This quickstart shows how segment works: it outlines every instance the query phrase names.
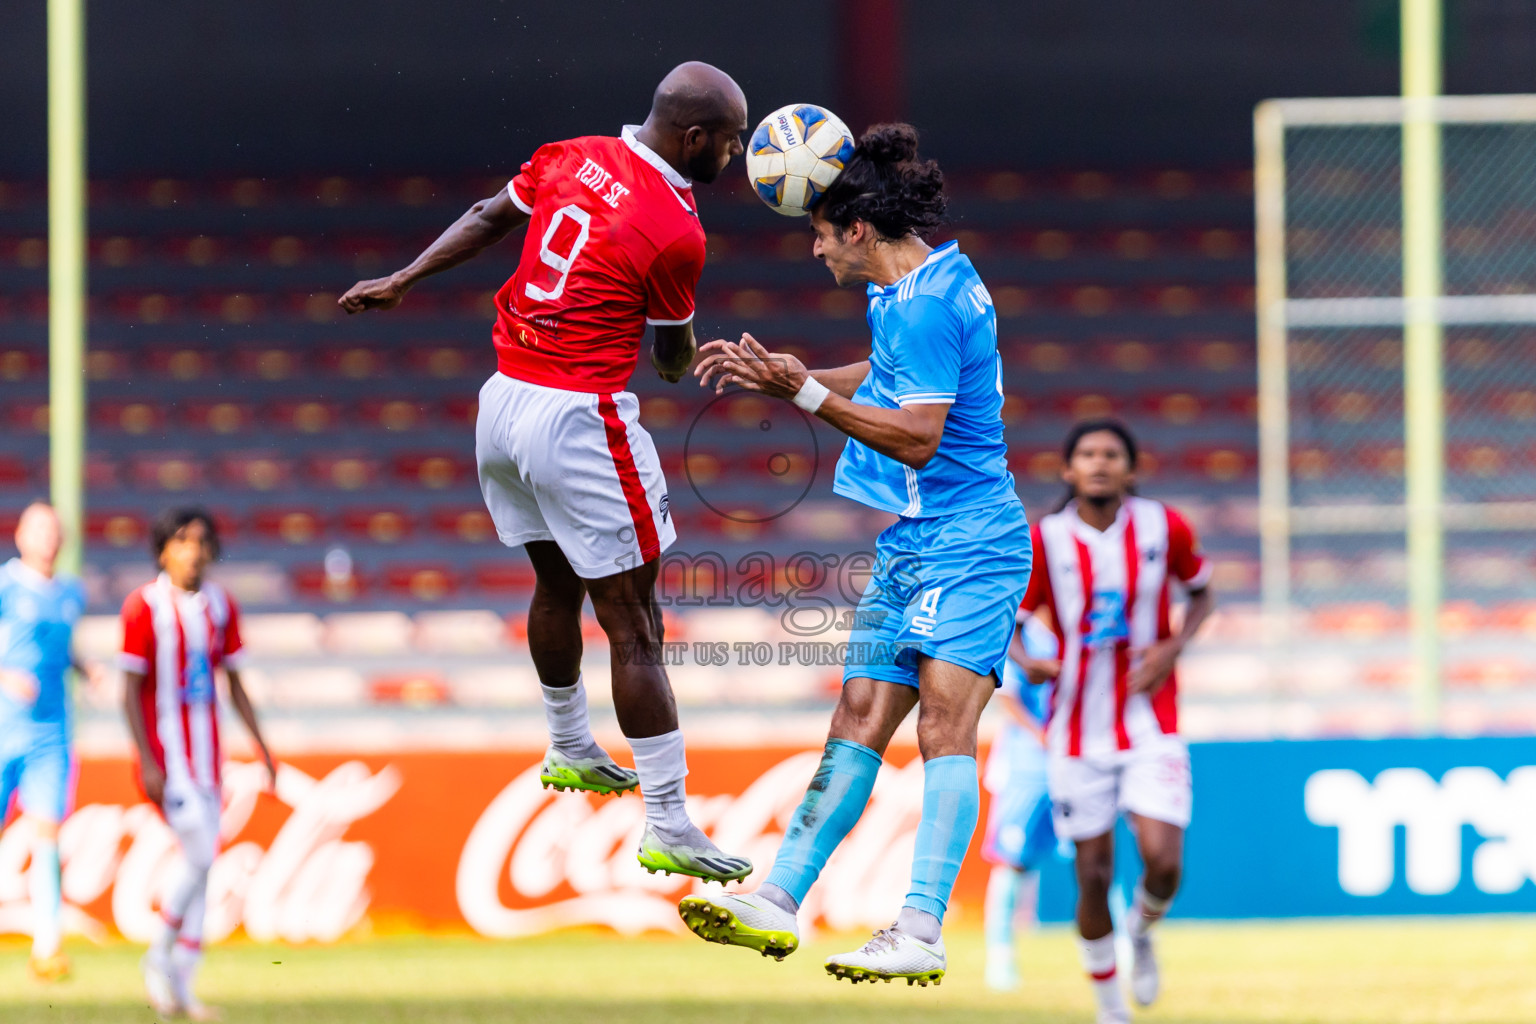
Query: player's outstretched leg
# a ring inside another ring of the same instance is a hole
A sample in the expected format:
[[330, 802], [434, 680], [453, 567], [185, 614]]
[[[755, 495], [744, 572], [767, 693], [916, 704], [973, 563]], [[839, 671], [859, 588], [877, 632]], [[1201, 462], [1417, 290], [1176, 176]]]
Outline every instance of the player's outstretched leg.
[[918, 666], [919, 697], [918, 742], [924, 761], [924, 791], [922, 815], [915, 841], [911, 887], [894, 926], [878, 932], [861, 950], [829, 957], [825, 968], [832, 977], [853, 981], [905, 979], [910, 984], [936, 983], [944, 976], [946, 961], [941, 931], [944, 912], [979, 816], [979, 781], [975, 756], [977, 723], [993, 689], [993, 678], [952, 663], [921, 655]]
[[753, 869], [749, 859], [724, 853], [689, 819], [685, 805], [686, 751], [677, 720], [675, 701], [663, 666], [661, 613], [653, 592], [660, 561], [654, 559], [634, 569], [585, 581], [596, 616], [610, 643], [613, 699], [621, 730], [630, 742], [647, 818], [636, 859], [649, 871], [692, 876], [722, 883], [746, 877]]
[[745, 947], [780, 960], [799, 947], [796, 912], [829, 857], [861, 816], [882, 762], [877, 751], [850, 740], [830, 738], [808, 791], [794, 814], [767, 881], [755, 894], [687, 897], [678, 905], [681, 917], [690, 930], [705, 940]]
[[946, 755], [925, 760], [923, 813], [916, 839], [911, 890], [893, 928], [879, 930], [861, 950], [833, 956], [825, 963], [828, 974], [851, 981], [904, 979], [910, 984], [937, 983], [945, 974], [946, 960], [941, 932], [942, 920], [953, 885], [976, 825], [979, 812], [979, 787], [975, 757], [964, 755]]
[[580, 671], [582, 648], [580, 616], [586, 588], [554, 541], [536, 541], [525, 545], [537, 578], [528, 614], [529, 649], [539, 675], [550, 740], [539, 778], [544, 788], [622, 795], [638, 786], [637, 773], [616, 763], [592, 736], [585, 689]]

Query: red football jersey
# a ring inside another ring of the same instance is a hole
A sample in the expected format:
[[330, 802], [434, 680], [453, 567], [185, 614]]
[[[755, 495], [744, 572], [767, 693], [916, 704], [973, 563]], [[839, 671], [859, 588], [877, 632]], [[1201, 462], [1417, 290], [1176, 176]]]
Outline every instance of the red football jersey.
[[626, 126], [621, 137], [584, 137], [541, 146], [507, 187], [514, 204], [531, 216], [517, 273], [498, 291], [494, 337], [501, 373], [542, 386], [605, 394], [623, 390], [633, 371], [646, 325], [687, 323], [694, 315], [694, 293], [705, 258], [705, 238], [688, 180], [636, 139], [634, 126]]

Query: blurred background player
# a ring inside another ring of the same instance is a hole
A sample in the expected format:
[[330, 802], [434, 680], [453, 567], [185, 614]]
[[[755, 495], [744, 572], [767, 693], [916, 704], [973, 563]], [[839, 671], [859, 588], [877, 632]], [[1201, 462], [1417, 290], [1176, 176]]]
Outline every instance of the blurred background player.
[[[1004, 721], [991, 746], [983, 781], [992, 798], [981, 853], [993, 866], [989, 876], [985, 905], [986, 983], [999, 992], [1015, 989], [1019, 983], [1014, 935], [1020, 921], [1038, 921], [1039, 867], [1056, 852], [1058, 842], [1051, 821], [1044, 728], [1049, 712], [1059, 648], [1054, 632], [1033, 616], [1023, 616], [1010, 648], [1010, 657], [994, 702], [1004, 711]], [[1026, 658], [1034, 669], [1032, 676], [1024, 671]]]
[[684, 899], [679, 912], [698, 935], [783, 956], [798, 946], [797, 909], [828, 859], [863, 813], [891, 735], [916, 705], [918, 744], [924, 760], [923, 816], [916, 835], [911, 887], [897, 920], [859, 950], [828, 959], [827, 972], [853, 981], [900, 978], [928, 984], [946, 971], [941, 921], [979, 813], [976, 724], [1002, 672], [1031, 565], [1028, 525], [1008, 468], [1000, 414], [1003, 400], [994, 308], [986, 289], [955, 241], [931, 249], [923, 239], [939, 225], [947, 203], [938, 164], [918, 159], [916, 129], [895, 123], [871, 128], [813, 211], [814, 250], [840, 286], [867, 285], [873, 344], [869, 361], [812, 374], [795, 357], [769, 352], [748, 334], [738, 343], [711, 341], [695, 374], [718, 389], [730, 384], [788, 400], [849, 435], [833, 483], [835, 492], [900, 517], [878, 538], [875, 569], [858, 608], [841, 692], [820, 766], [788, 830], [768, 880], [752, 895]]
[[[1130, 1017], [1117, 981], [1115, 947], [1109, 897], [1114, 871], [1114, 827], [1121, 813], [1127, 816], [1145, 867], [1126, 924], [1133, 951], [1131, 990], [1138, 1004], [1151, 1005], [1161, 984], [1149, 930], [1166, 914], [1180, 882], [1184, 831], [1190, 822], [1192, 801], [1188, 751], [1177, 730], [1176, 658], [1212, 611], [1211, 569], [1187, 520], [1168, 506], [1135, 495], [1137, 446], [1130, 429], [1116, 420], [1095, 420], [1074, 426], [1063, 446], [1063, 478], [1069, 491], [1061, 507], [1033, 526], [1035, 568], [1022, 610], [1048, 614], [1061, 645], [1060, 663], [1027, 658], [1024, 671], [1039, 678], [1059, 671], [1057, 692], [1048, 726], [1049, 785], [1057, 834], [1075, 843], [1082, 964], [1092, 979], [1100, 1024], [1119, 1024]], [[1170, 588], [1177, 580], [1190, 596], [1180, 630], [1175, 634], [1170, 617]]]
[[158, 1013], [214, 1020], [218, 1014], [198, 1000], [192, 988], [201, 955], [208, 874], [219, 848], [221, 755], [215, 671], [224, 668], [231, 702], [248, 730], [275, 784], [275, 768], [239, 674], [243, 655], [238, 608], [223, 588], [203, 577], [221, 550], [212, 514], [197, 507], [166, 510], [153, 524], [152, 547], [160, 572], [156, 579], [131, 592], [122, 607], [124, 694], [127, 723], [137, 749], [140, 778], [146, 797], [159, 808], [178, 841], [184, 863], [161, 903], [162, 929], [142, 962], [147, 994]]
[[15, 795], [19, 795], [20, 811], [32, 833], [28, 879], [33, 941], [29, 965], [33, 977], [50, 982], [68, 976], [70, 963], [61, 950], [62, 912], [58, 834], [72, 803], [74, 775], [71, 751], [72, 700], [64, 676], [72, 666], [99, 686], [105, 673], [98, 665], [82, 666], [71, 658], [73, 628], [87, 602], [80, 580], [55, 576], [55, 564], [64, 538], [58, 518], [51, 505], [35, 501], [22, 512], [14, 535], [18, 554], [0, 569], [0, 827]]
[[[645, 124], [625, 126], [620, 137], [585, 137], [543, 145], [506, 189], [474, 206], [407, 267], [385, 278], [358, 283], [339, 300], [347, 313], [394, 308], [417, 281], [471, 259], [518, 227], [529, 225], [518, 269], [498, 293], [494, 338], [500, 370], [481, 389], [475, 444], [482, 491], [502, 544], [525, 547], [537, 577], [527, 621], [529, 648], [541, 682], [551, 741], [540, 776], [546, 786], [608, 794], [641, 787], [647, 814], [638, 858], [646, 868], [722, 881], [745, 877], [751, 862], [724, 854], [691, 822], [684, 807], [686, 758], [673, 695], [661, 658], [662, 620], [653, 592], [661, 554], [675, 539], [666, 486], [654, 444], [638, 420], [638, 400], [626, 390], [647, 323], [655, 329], [652, 365], [670, 383], [684, 376], [696, 353], [691, 321], [706, 248], [691, 183], [713, 181], [742, 149], [740, 136], [747, 126], [745, 96], [728, 74], [696, 61], [675, 68], [659, 83]], [[619, 767], [592, 736], [581, 672], [581, 606], [587, 595], [611, 646], [612, 695], [620, 727], [634, 753], [636, 771]]]

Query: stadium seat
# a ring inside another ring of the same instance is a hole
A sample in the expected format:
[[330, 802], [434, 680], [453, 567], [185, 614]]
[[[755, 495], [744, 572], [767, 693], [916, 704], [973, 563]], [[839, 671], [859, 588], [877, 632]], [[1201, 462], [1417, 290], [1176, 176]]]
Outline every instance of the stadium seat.
[[7, 424], [13, 431], [46, 435], [49, 431], [49, 407], [46, 402], [26, 401], [9, 402], [5, 411]]
[[391, 399], [371, 399], [363, 401], [358, 408], [359, 417], [364, 425], [394, 432], [404, 432], [422, 428], [430, 423], [427, 404], [419, 401], [395, 398]]
[[32, 349], [11, 347], [0, 350], [0, 379], [9, 382], [17, 382], [41, 374], [45, 367], [45, 357], [41, 351]]
[[273, 347], [237, 349], [234, 359], [234, 369], [242, 376], [269, 381], [282, 381], [292, 379], [304, 369], [302, 355], [297, 350]]
[[223, 480], [231, 486], [258, 491], [267, 491], [289, 487], [295, 480], [293, 461], [279, 452], [235, 452], [220, 457], [220, 474]]
[[87, 543], [100, 543], [117, 548], [135, 548], [146, 542], [148, 537], [148, 524], [138, 512], [98, 510], [87, 512], [85, 526]]
[[471, 567], [469, 586], [485, 595], [496, 596], [531, 596], [536, 579], [532, 566], [523, 560], [480, 562]]
[[404, 510], [391, 508], [386, 509], [352, 508], [341, 513], [340, 520], [344, 533], [355, 538], [363, 538], [378, 544], [394, 544], [408, 539], [413, 531], [414, 525], [411, 516]]
[[196, 431], [209, 431], [216, 434], [230, 434], [248, 430], [254, 426], [256, 419], [255, 409], [250, 404], [227, 401], [189, 401], [184, 408], [182, 420], [186, 426]]
[[309, 459], [307, 477], [318, 485], [351, 491], [363, 489], [376, 484], [380, 475], [380, 464], [375, 460], [365, 456], [343, 455], [320, 455]]
[[368, 681], [368, 697], [374, 704], [397, 705], [418, 708], [445, 706], [451, 703], [451, 691], [447, 682], [438, 674], [427, 672], [376, 676]]
[[446, 345], [414, 346], [407, 352], [406, 363], [413, 373], [440, 379], [452, 379], [482, 372], [487, 376], [495, 363], [487, 351], [476, 352], [470, 349]]
[[31, 482], [31, 474], [24, 460], [11, 456], [0, 456], [0, 487], [11, 488], [27, 487]]
[[258, 508], [251, 516], [251, 525], [256, 536], [262, 539], [295, 545], [314, 543], [322, 539], [326, 530], [326, 523], [323, 513], [317, 509], [290, 507]]
[[190, 454], [172, 453], [146, 453], [130, 459], [130, 477], [137, 488], [144, 490], [154, 490], [176, 492], [185, 492], [202, 486], [206, 480], [203, 464]]
[[327, 348], [318, 355], [318, 365], [327, 371], [348, 379], [359, 380], [386, 375], [389, 367], [388, 354], [379, 347], [366, 345]]
[[285, 428], [308, 434], [318, 433], [334, 429], [338, 426], [341, 416], [341, 407], [335, 402], [312, 400], [279, 402], [273, 407], [272, 418], [275, 423]]
[[386, 567], [383, 573], [383, 582], [386, 589], [392, 593], [416, 601], [427, 603], [439, 601], [451, 596], [457, 591], [458, 580], [453, 568], [445, 563], [435, 564], [403, 564]]
[[367, 578], [355, 568], [345, 575], [327, 573], [323, 566], [300, 566], [292, 570], [291, 578], [296, 595], [309, 600], [321, 600], [338, 604], [346, 604], [365, 596], [369, 591]]
[[166, 423], [166, 405], [162, 403], [99, 401], [90, 404], [90, 419], [92, 427], [109, 431], [121, 431], [134, 435], [163, 434]]
[[476, 469], [470, 460], [454, 453], [409, 453], [396, 456], [392, 461], [394, 476], [402, 482], [417, 484], [430, 489], [440, 490], [475, 478]]
[[436, 509], [429, 515], [432, 528], [440, 538], [468, 543], [483, 544], [496, 540], [497, 534], [490, 516], [484, 507], [450, 507]]

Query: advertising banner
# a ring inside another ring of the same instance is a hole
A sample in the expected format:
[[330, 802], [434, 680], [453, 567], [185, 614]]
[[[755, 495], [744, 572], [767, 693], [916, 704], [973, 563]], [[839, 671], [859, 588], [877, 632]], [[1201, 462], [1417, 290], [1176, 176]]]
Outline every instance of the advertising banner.
[[[333, 942], [355, 929], [466, 929], [490, 937], [518, 937], [570, 926], [679, 931], [676, 900], [706, 885], [695, 880], [647, 874], [633, 858], [644, 810], [638, 797], [604, 798], [542, 790], [536, 776], [541, 751], [296, 757], [281, 766], [274, 792], [265, 791], [265, 771], [253, 763], [230, 763], [225, 772], [222, 850], [211, 873], [206, 931], [211, 942], [241, 931], [256, 940]], [[1173, 913], [1190, 919], [1536, 911], [1536, 739], [1439, 739], [1193, 744], [1195, 818], [1187, 838], [1185, 881]], [[76, 808], [60, 835], [68, 929], [90, 935], [148, 940], [177, 855], [174, 838], [155, 810], [141, 800], [129, 761], [88, 759], [81, 766]], [[892, 749], [861, 822], [833, 858], [802, 910], [802, 926], [855, 930], [887, 925], [905, 898], [922, 795], [922, 764], [914, 749]], [[819, 750], [756, 747], [690, 750], [692, 812], [724, 850], [751, 856], [762, 878], [819, 759]], [[0, 834], [0, 932], [24, 932], [29, 924], [26, 877], [29, 837], [24, 819]], [[954, 894], [952, 921], [978, 924], [988, 866], [977, 855], [981, 827]], [[1069, 920], [1074, 896], [1069, 860], [1045, 866], [1040, 907], [1044, 920]], [[1137, 871], [1127, 830], [1121, 828], [1121, 875], [1129, 889]]]

